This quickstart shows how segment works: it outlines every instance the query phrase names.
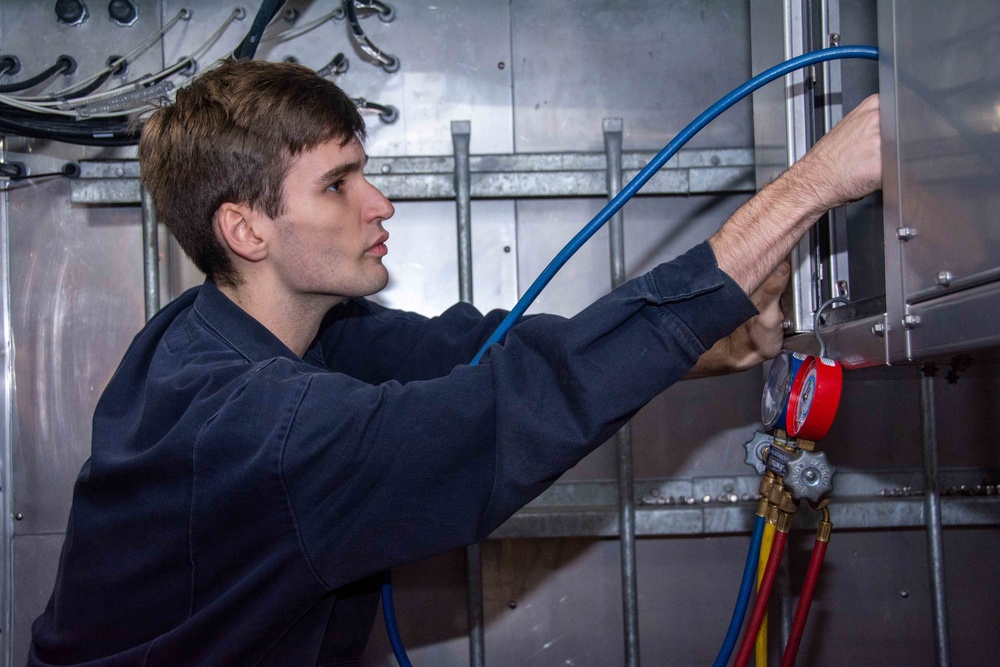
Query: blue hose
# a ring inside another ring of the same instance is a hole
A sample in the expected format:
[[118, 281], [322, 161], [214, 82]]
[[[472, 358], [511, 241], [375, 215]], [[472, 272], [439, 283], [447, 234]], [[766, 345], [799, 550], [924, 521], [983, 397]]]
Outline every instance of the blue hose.
[[[841, 46], [816, 51], [790, 59], [754, 77], [725, 96], [700, 115], [680, 132], [557, 254], [519, 300], [475, 356], [470, 365], [477, 365], [490, 346], [499, 342], [516, 323], [545, 287], [568, 260], [681, 148], [711, 121], [742, 99], [764, 85], [799, 69], [819, 63], [833, 60], [855, 58], [878, 60], [878, 48], [865, 46]], [[393, 650], [400, 667], [411, 667], [398, 632], [393, 610], [391, 584], [387, 577], [382, 586], [383, 613]], [[751, 545], [753, 565], [749, 581], [753, 582], [764, 522], [758, 517], [760, 525], [760, 536], [755, 522], [754, 534], [758, 538]], [[735, 644], [746, 608], [747, 598], [741, 612], [738, 605], [739, 619], [732, 642]], [[716, 667], [727, 662], [733, 647], [730, 646], [723, 662], [716, 661]], [[740, 600], [748, 579], [745, 571]], [[733, 632], [732, 623], [725, 642]]]
[[765, 524], [765, 518], [758, 515], [755, 519], [751, 540], [738, 597], [726, 636], [715, 661], [712, 667], [726, 667], [737, 642], [749, 604], [757, 572], [758, 563]]
[[396, 622], [392, 593], [391, 574], [387, 570], [383, 575], [383, 582], [381, 586], [381, 600], [384, 620], [391, 646], [399, 667], [413, 667], [407, 656]]

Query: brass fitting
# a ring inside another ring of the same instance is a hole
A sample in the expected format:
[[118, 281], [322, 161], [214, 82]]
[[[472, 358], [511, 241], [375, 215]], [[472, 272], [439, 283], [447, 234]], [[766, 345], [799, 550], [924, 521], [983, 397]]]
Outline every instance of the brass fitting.
[[809, 451], [814, 451], [816, 442], [802, 439], [798, 439], [797, 442], [798, 447], [804, 450]]
[[767, 511], [765, 517], [768, 524], [775, 525], [777, 524], [779, 517], [780, 511], [776, 505], [768, 504]]
[[829, 543], [832, 530], [832, 524], [830, 520], [830, 515], [828, 510], [825, 505], [822, 509], [823, 517], [817, 526], [816, 537], [816, 541]]
[[793, 514], [780, 511], [776, 525], [776, 530], [786, 534], [790, 532]]
[[756, 515], [766, 519], [768, 516], [770, 504], [765, 497], [759, 499], [756, 512]]
[[793, 514], [797, 512], [798, 506], [793, 497], [792, 493], [783, 487], [779, 495], [778, 502], [775, 503], [781, 511], [789, 514]]

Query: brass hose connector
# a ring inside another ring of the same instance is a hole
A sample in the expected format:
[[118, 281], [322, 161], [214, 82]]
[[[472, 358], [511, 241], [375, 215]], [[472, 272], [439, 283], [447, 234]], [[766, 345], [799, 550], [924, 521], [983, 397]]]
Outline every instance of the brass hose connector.
[[775, 524], [776, 530], [786, 534], [790, 532], [792, 521], [794, 515], [790, 513], [784, 512], [779, 510], [777, 523]]
[[822, 509], [823, 517], [817, 526], [816, 535], [816, 540], [819, 542], [829, 542], [832, 530], [832, 523], [830, 520], [830, 515], [828, 509], [824, 506]]

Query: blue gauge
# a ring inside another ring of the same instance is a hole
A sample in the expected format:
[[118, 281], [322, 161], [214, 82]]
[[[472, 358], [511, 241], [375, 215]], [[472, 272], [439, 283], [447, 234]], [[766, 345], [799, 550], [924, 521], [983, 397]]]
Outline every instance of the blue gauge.
[[765, 385], [761, 403], [761, 412], [763, 424], [766, 430], [777, 429], [786, 430], [787, 408], [793, 382], [803, 363], [807, 357], [799, 353], [795, 353], [785, 350], [780, 353], [773, 363]]

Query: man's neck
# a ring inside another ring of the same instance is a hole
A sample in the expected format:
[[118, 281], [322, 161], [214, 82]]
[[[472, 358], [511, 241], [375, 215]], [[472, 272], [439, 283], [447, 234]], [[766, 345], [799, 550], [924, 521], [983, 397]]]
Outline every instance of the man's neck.
[[258, 285], [244, 284], [234, 287], [220, 285], [219, 289], [236, 304], [264, 326], [298, 356], [302, 357], [316, 336], [322, 319], [328, 310], [343, 299], [326, 295], [290, 295]]

